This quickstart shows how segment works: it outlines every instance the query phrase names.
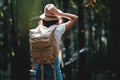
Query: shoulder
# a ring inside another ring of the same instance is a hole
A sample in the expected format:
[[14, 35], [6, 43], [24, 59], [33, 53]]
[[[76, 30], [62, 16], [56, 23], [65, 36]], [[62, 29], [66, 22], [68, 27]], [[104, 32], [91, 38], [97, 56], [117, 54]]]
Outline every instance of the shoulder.
[[56, 29], [58, 31], [66, 32], [65, 31], [65, 24], [63, 23], [59, 25], [58, 26]]

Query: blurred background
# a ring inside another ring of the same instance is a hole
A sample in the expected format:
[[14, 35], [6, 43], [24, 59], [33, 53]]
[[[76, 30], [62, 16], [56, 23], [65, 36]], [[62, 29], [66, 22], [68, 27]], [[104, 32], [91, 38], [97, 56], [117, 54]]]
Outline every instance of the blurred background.
[[34, 28], [38, 25], [39, 17], [39, 15], [43, 13], [44, 7], [47, 3], [54, 3], [56, 7], [60, 9], [64, 12], [71, 13], [78, 15], [79, 18], [77, 23], [72, 27], [72, 29], [64, 33], [61, 43], [62, 43], [62, 49], [64, 65], [66, 65], [62, 69], [63, 76], [64, 80], [120, 80], [120, 74], [119, 57], [120, 57], [118, 53], [120, 52], [118, 48], [120, 47], [120, 43], [118, 39], [118, 29], [117, 25], [119, 21], [112, 23], [110, 23], [118, 17], [113, 18], [112, 19], [110, 14], [111, 14], [110, 10], [111, 6], [111, 2], [108, 0], [0, 0], [0, 80], [34, 80], [34, 75], [28, 71], [30, 70], [32, 64], [29, 49], [29, 29]]

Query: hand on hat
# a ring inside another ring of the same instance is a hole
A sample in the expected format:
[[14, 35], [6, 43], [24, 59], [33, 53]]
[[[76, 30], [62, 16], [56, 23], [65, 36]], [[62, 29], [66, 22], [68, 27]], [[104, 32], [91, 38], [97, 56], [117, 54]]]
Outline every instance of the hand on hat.
[[62, 13], [52, 4], [50, 4], [48, 8], [49, 11], [53, 14], [58, 17], [60, 17], [60, 13]]

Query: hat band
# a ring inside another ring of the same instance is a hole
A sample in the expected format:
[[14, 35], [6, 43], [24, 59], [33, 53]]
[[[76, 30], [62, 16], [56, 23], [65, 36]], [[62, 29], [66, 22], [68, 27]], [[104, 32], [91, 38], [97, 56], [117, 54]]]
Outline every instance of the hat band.
[[46, 17], [51, 17], [56, 18], [58, 17], [54, 15], [50, 13], [51, 14], [45, 14]]

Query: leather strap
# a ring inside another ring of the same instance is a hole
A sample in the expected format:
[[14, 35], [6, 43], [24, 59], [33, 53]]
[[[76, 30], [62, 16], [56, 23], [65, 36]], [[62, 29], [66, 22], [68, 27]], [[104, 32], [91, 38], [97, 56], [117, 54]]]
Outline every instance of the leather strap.
[[41, 80], [45, 79], [44, 78], [44, 67], [45, 66], [41, 65], [41, 72], [42, 70]]
[[54, 71], [54, 80], [56, 80], [56, 67], [55, 63], [50, 65], [53, 67]]
[[[51, 64], [51, 65], [54, 70], [54, 80], [56, 80], [56, 67], [55, 63], [53, 64]], [[41, 65], [41, 69], [42, 73], [41, 76], [41, 80], [44, 80], [44, 65]]]

